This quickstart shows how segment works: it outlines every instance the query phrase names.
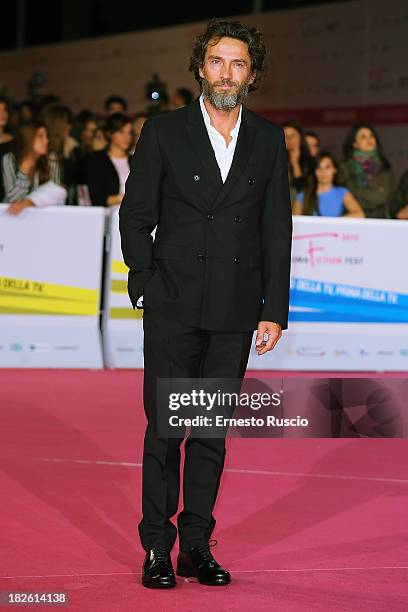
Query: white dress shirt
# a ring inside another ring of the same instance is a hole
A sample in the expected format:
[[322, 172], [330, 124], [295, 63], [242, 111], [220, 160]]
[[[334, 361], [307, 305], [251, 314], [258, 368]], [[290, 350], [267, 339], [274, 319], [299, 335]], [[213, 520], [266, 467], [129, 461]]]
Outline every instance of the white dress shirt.
[[204, 103], [204, 97], [202, 93], [199, 99], [199, 101], [204, 120], [207, 130], [215, 155], [221, 173], [222, 181], [225, 182], [232, 163], [241, 122], [242, 110], [242, 104], [240, 107], [238, 118], [235, 127], [230, 132], [232, 139], [228, 146], [224, 137], [216, 128], [212, 126], [210, 117]]
[[[242, 110], [242, 104], [240, 107], [238, 118], [235, 127], [229, 132], [232, 139], [228, 146], [225, 139], [217, 129], [212, 126], [210, 117], [204, 103], [204, 98], [202, 93], [199, 100], [205, 125], [215, 154], [216, 160], [220, 170], [222, 181], [225, 182], [229, 172], [232, 163], [241, 122]], [[137, 302], [137, 308], [143, 308], [143, 296], [140, 296]]]

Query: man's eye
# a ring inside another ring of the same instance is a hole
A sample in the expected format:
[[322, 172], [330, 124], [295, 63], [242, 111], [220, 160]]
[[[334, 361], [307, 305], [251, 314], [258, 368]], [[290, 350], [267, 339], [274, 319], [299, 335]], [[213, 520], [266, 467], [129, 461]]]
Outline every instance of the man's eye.
[[214, 59], [210, 61], [212, 62], [210, 63], [217, 63], [220, 61], [216, 59]]

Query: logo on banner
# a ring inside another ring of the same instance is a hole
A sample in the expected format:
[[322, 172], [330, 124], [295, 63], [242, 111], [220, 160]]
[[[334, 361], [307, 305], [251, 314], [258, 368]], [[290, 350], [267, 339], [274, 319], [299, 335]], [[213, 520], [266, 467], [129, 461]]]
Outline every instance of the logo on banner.
[[309, 347], [305, 346], [307, 347], [302, 347], [298, 348], [296, 352], [299, 356], [304, 357], [323, 357], [326, 353], [325, 349], [322, 347]]
[[320, 266], [336, 266], [345, 265], [358, 266], [363, 264], [364, 260], [362, 256], [345, 255], [340, 255], [334, 251], [331, 247], [338, 245], [340, 242], [355, 243], [359, 242], [360, 237], [358, 233], [328, 231], [326, 232], [316, 232], [308, 234], [294, 234], [293, 239], [301, 242], [302, 246], [304, 245], [304, 252], [294, 254], [292, 259], [293, 263], [300, 264], [305, 264], [312, 268]]
[[23, 346], [19, 343], [13, 343], [11, 344], [10, 345], [10, 350], [14, 352], [18, 352], [22, 350], [23, 350]]

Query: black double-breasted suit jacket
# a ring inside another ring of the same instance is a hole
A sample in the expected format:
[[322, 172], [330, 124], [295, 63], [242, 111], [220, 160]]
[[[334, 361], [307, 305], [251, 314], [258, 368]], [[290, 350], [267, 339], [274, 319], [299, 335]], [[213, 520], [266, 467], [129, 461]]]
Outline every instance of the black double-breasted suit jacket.
[[[223, 331], [248, 331], [256, 329], [260, 320], [274, 321], [287, 328], [289, 298], [292, 221], [285, 142], [283, 128], [262, 118], [243, 106], [240, 127], [232, 164], [224, 184], [197, 98], [192, 104], [168, 113], [150, 118], [144, 125], [131, 163], [131, 167], [119, 213], [121, 243], [124, 260], [129, 268], [128, 289], [133, 308], [142, 294], [144, 305], [171, 319], [204, 329]], [[157, 224], [155, 240], [150, 235]]]

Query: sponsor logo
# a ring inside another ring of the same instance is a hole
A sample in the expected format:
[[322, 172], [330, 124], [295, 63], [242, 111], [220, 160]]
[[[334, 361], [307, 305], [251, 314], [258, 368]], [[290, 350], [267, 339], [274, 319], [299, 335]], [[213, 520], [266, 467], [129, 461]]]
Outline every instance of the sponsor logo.
[[325, 356], [326, 352], [323, 347], [301, 347], [296, 350], [297, 355], [304, 357], [320, 357]]
[[294, 234], [293, 241], [301, 241], [300, 245], [304, 246], [303, 252], [295, 251], [292, 258], [292, 262], [298, 264], [304, 264], [314, 268], [320, 266], [337, 266], [341, 265], [350, 266], [361, 266], [364, 262], [364, 258], [359, 255], [339, 255], [332, 250], [332, 246], [336, 247], [340, 243], [345, 242], [353, 245], [359, 241], [360, 237], [358, 233], [342, 233], [331, 231], [325, 232], [316, 232], [308, 234]]
[[51, 346], [49, 344], [43, 343], [32, 343], [29, 345], [29, 349], [32, 351], [41, 352], [48, 352], [51, 350]]
[[53, 348], [58, 351], [74, 351], [79, 350], [80, 347], [76, 345], [58, 345]]
[[14, 352], [18, 352], [23, 350], [23, 346], [21, 344], [17, 343], [13, 343], [11, 344], [10, 345], [10, 350]]

